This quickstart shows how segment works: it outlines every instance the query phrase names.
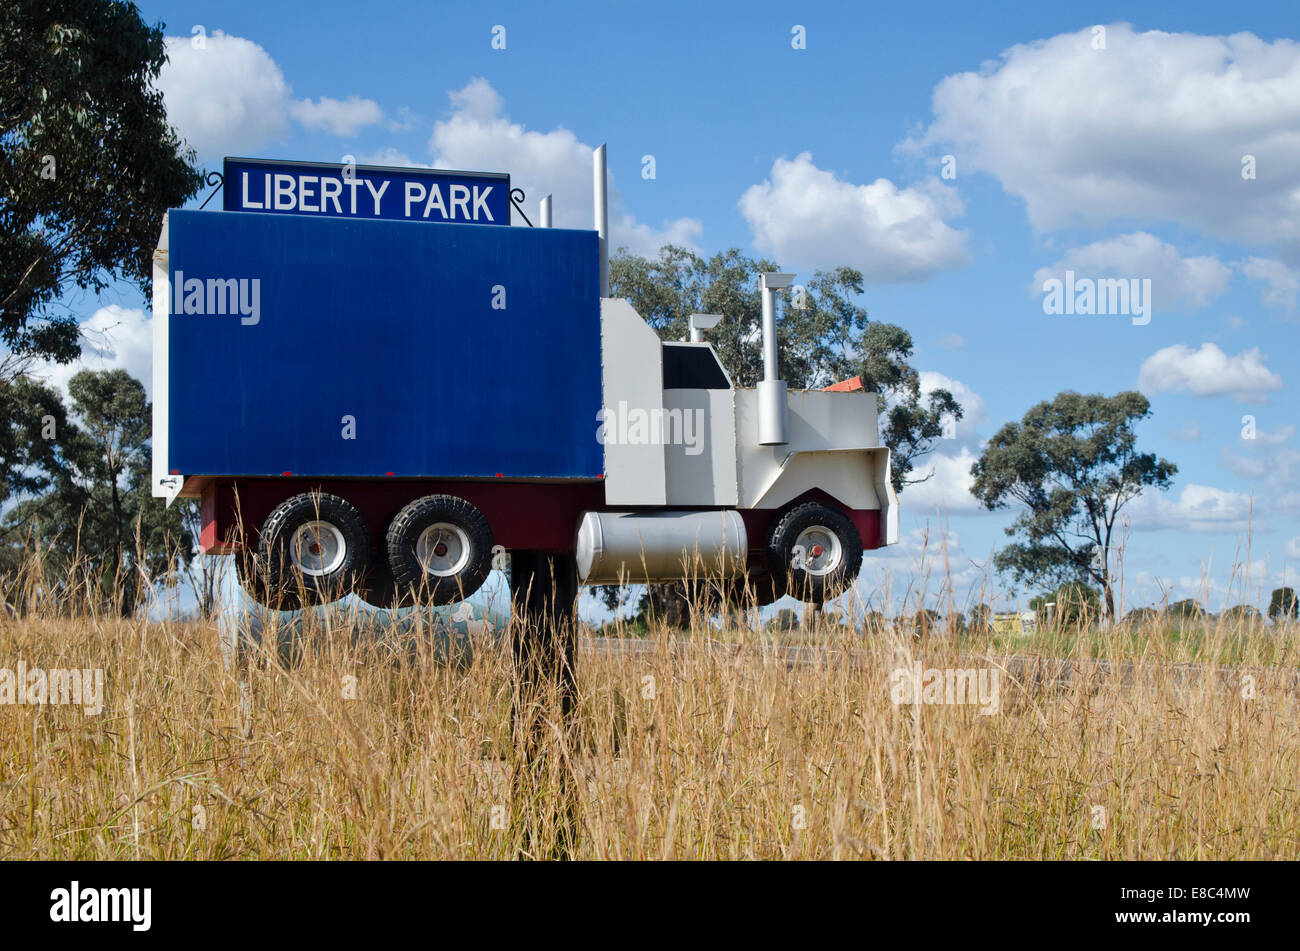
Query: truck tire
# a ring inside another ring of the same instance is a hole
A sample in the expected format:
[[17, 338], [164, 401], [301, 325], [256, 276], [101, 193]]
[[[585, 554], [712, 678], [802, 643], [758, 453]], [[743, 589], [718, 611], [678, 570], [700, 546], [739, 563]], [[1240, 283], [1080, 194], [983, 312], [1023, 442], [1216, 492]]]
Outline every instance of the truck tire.
[[820, 603], [830, 600], [847, 590], [856, 580], [862, 561], [862, 545], [860, 536], [852, 521], [841, 511], [818, 502], [805, 502], [795, 506], [778, 519], [769, 532], [767, 559], [772, 576], [786, 579], [786, 592], [805, 602]]
[[387, 533], [388, 562], [402, 603], [418, 602], [444, 605], [467, 599], [477, 591], [491, 570], [493, 539], [491, 529], [481, 512], [466, 500], [451, 495], [431, 495], [413, 501], [403, 508], [390, 524]]
[[341, 598], [351, 592], [366, 568], [369, 550], [369, 537], [361, 512], [343, 498], [325, 493], [314, 492], [296, 495], [278, 505], [263, 523], [258, 549], [258, 567], [271, 597], [288, 598], [295, 593], [303, 603], [327, 603]]

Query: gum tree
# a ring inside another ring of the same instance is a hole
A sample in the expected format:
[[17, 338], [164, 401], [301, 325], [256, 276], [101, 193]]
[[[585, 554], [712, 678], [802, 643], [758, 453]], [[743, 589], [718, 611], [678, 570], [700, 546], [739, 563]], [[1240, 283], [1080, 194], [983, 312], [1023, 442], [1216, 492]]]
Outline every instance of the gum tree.
[[151, 257], [165, 209], [182, 205], [201, 188], [202, 175], [168, 123], [162, 98], [153, 84], [165, 59], [163, 27], [145, 25], [133, 3], [110, 0], [8, 0], [0, 5], [0, 343], [12, 353], [69, 362], [79, 354], [77, 316], [51, 311], [71, 286], [98, 293], [114, 279], [132, 280], [148, 290]]
[[149, 442], [152, 410], [142, 384], [123, 370], [81, 372], [68, 381], [70, 400], [63, 427], [57, 432], [58, 464], [49, 475], [47, 491], [19, 502], [4, 516], [3, 531], [7, 538], [35, 537], [46, 552], [56, 575], [66, 576], [71, 569], [94, 581], [104, 602], [117, 608], [126, 617], [135, 612], [139, 590], [158, 579], [175, 579], [175, 572], [191, 560], [194, 538], [184, 522], [181, 506], [164, 507], [160, 499], [151, 498]]
[[1030, 409], [1021, 421], [1005, 424], [993, 437], [972, 469], [974, 495], [989, 511], [1018, 504], [1022, 510], [1005, 532], [1018, 540], [996, 553], [995, 567], [1020, 582], [1062, 584], [1072, 581], [1095, 584], [1101, 589], [1104, 615], [1109, 623], [1115, 616], [1111, 555], [1117, 519], [1124, 506], [1148, 488], [1168, 489], [1178, 469], [1171, 461], [1137, 450], [1136, 424], [1150, 416], [1150, 403], [1141, 393], [1130, 391], [1111, 396], [1065, 392]]

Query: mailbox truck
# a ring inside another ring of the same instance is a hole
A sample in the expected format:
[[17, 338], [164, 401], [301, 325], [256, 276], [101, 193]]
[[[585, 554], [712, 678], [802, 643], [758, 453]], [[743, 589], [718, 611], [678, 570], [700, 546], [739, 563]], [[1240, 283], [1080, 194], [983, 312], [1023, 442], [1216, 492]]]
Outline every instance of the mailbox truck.
[[596, 225], [591, 231], [551, 228], [511, 226], [508, 175], [226, 160], [223, 211], [173, 210], [167, 214], [154, 260], [153, 483], [156, 496], [200, 499], [203, 552], [235, 555], [242, 586], [261, 603], [291, 606], [354, 594], [379, 606], [407, 596], [444, 604], [465, 599], [482, 583], [499, 551], [568, 554], [583, 584], [649, 583], [720, 574], [764, 604], [789, 592], [810, 601], [828, 600], [853, 585], [866, 551], [897, 541], [898, 516], [888, 449], [880, 445], [874, 393], [788, 390], [777, 373], [776, 296], [790, 275], [762, 275], [765, 379], [755, 388], [736, 387], [703, 332], [713, 321], [696, 314], [688, 341], [662, 341], [627, 301], [609, 296], [604, 146], [595, 160]]

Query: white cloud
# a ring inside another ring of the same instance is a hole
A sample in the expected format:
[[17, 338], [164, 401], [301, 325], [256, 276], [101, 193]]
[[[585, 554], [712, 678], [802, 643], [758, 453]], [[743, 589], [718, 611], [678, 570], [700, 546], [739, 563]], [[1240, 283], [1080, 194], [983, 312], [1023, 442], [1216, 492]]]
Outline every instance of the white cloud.
[[1194, 420], [1186, 420], [1181, 428], [1167, 432], [1169, 436], [1177, 441], [1188, 442], [1200, 440], [1202, 436], [1202, 432], [1198, 423]]
[[294, 102], [289, 108], [294, 119], [307, 128], [324, 130], [341, 137], [351, 137], [366, 126], [378, 124], [384, 120], [383, 110], [375, 101], [354, 95], [345, 100], [339, 100], [323, 96], [315, 103], [309, 98]]
[[935, 371], [922, 370], [918, 374], [918, 380], [922, 394], [927, 395], [937, 389], [947, 389], [964, 409], [963, 417], [957, 424], [956, 429], [958, 436], [969, 435], [975, 426], [988, 421], [988, 416], [984, 400], [964, 382], [953, 379]]
[[1267, 394], [1282, 387], [1282, 379], [1265, 366], [1265, 358], [1257, 347], [1229, 357], [1216, 344], [1206, 342], [1197, 351], [1183, 344], [1165, 347], [1146, 359], [1140, 368], [1138, 384], [1143, 391], [1153, 393], [1165, 391], [1186, 392], [1202, 396], [1230, 395], [1240, 402], [1254, 401], [1267, 402]]
[[932, 473], [926, 481], [906, 486], [900, 496], [900, 504], [919, 515], [933, 513], [936, 509], [942, 513], [950, 513], [983, 511], [982, 506], [970, 492], [974, 480], [970, 470], [979, 457], [969, 448], [961, 447], [955, 454], [947, 455], [937, 451], [919, 460], [911, 477], [920, 478]]
[[944, 349], [954, 351], [958, 351], [963, 350], [966, 346], [966, 339], [957, 333], [945, 333], [939, 339], [939, 345]]
[[404, 152], [393, 147], [389, 147], [379, 152], [363, 155], [359, 158], [359, 164], [366, 165], [431, 168], [431, 163], [417, 161]]
[[[553, 195], [553, 223], [558, 227], [591, 229], [593, 217], [592, 178], [592, 146], [582, 142], [571, 132], [561, 127], [545, 133], [526, 129], [521, 123], [511, 122], [504, 114], [504, 100], [485, 78], [475, 78], [462, 89], [450, 92], [451, 116], [435, 123], [429, 144], [435, 167], [510, 172], [512, 186], [522, 188], [528, 196], [527, 214], [535, 221], [539, 200], [548, 193]], [[621, 193], [610, 184], [611, 250], [624, 245], [635, 253], [653, 254], [664, 244], [671, 243], [693, 247], [703, 230], [698, 218], [681, 218], [664, 222], [662, 229], [638, 221], [623, 206]]]
[[1300, 269], [1292, 268], [1278, 260], [1250, 257], [1241, 263], [1242, 272], [1251, 280], [1264, 283], [1268, 286], [1262, 291], [1262, 299], [1266, 305], [1284, 308], [1288, 313], [1294, 312], [1300, 287]]
[[1285, 547], [1285, 552], [1288, 557], [1295, 558], [1300, 558], [1300, 535], [1287, 541]]
[[279, 67], [263, 47], [249, 40], [217, 31], [207, 37], [203, 49], [194, 49], [190, 37], [167, 37], [166, 46], [168, 57], [157, 80], [171, 122], [204, 162], [211, 162], [225, 155], [252, 154], [271, 142], [283, 139], [288, 129], [288, 115], [291, 92]]
[[810, 153], [804, 151], [793, 160], [776, 159], [768, 179], [747, 189], [739, 201], [740, 210], [748, 223], [759, 251], [773, 256], [785, 266], [830, 267], [846, 263], [860, 270], [869, 283], [921, 281], [940, 271], [967, 263], [966, 232], [954, 230], [943, 218], [961, 214], [961, 204], [954, 191], [932, 179], [920, 186], [900, 188], [884, 177], [868, 185], [853, 184], [815, 166]]
[[[1197, 484], [1187, 484], [1176, 498], [1154, 490], [1147, 490], [1126, 508], [1125, 512], [1135, 525], [1155, 529], [1169, 529], [1203, 533], [1222, 532], [1234, 533], [1247, 530], [1252, 524], [1251, 497], [1244, 493]], [[1256, 510], [1253, 520], [1255, 530], [1262, 530], [1260, 513]]]
[[[900, 145], [901, 150], [955, 153], [959, 170], [988, 172], [1025, 203], [1030, 221], [1040, 230], [1105, 223], [1113, 219], [1174, 221], [1253, 244], [1279, 242], [1300, 249], [1300, 44], [1285, 38], [1269, 43], [1245, 31], [1224, 37], [1154, 31], [1140, 33], [1123, 23], [1107, 26], [1106, 49], [1094, 49], [1092, 28], [1011, 47], [978, 71], [949, 75], [933, 89], [934, 121], [921, 135]], [[1243, 157], [1254, 156], [1257, 177], [1243, 178]]]
[[1288, 441], [1295, 435], [1296, 427], [1292, 424], [1281, 425], [1275, 432], [1270, 432], [1260, 429], [1255, 430], [1254, 440], [1241, 440], [1248, 443], [1252, 442], [1269, 447], [1279, 446]]
[[143, 384], [147, 392], [151, 391], [152, 377], [152, 326], [150, 315], [140, 309], [109, 305], [101, 308], [80, 325], [82, 352], [80, 359], [64, 366], [44, 361], [33, 368], [33, 373], [66, 393], [68, 381], [80, 371], [124, 369]]
[[1227, 289], [1230, 269], [1214, 256], [1182, 257], [1176, 248], [1145, 232], [1137, 232], [1106, 239], [1081, 247], [1070, 249], [1059, 262], [1036, 271], [1030, 290], [1031, 296], [1041, 296], [1044, 280], [1053, 279], [1064, 281], [1066, 270], [1072, 270], [1079, 278], [1126, 278], [1151, 279], [1152, 309], [1168, 310], [1180, 306], [1191, 309], [1203, 307]]

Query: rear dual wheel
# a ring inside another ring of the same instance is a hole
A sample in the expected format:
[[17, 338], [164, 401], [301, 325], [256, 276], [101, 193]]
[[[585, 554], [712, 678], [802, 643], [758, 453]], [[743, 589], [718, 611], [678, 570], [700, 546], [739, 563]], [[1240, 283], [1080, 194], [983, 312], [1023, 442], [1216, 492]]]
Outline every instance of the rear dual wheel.
[[448, 495], [431, 495], [413, 501], [402, 509], [389, 525], [386, 540], [388, 564], [401, 603], [427, 603], [442, 605], [464, 600], [478, 590], [491, 570], [493, 537], [486, 519], [476, 507], [464, 499]]
[[353, 592], [373, 606], [384, 608], [415, 603], [448, 604], [469, 598], [481, 585], [491, 569], [493, 541], [490, 527], [481, 512], [468, 501], [449, 495], [430, 495], [409, 503], [390, 523], [380, 557], [370, 557], [370, 538], [359, 510], [343, 498], [325, 493], [302, 493], [276, 506], [263, 524], [257, 550], [237, 557], [238, 581], [253, 599], [264, 605], [286, 610], [333, 601]]
[[353, 590], [365, 573], [369, 557], [370, 541], [364, 520], [355, 506], [340, 497], [328, 493], [312, 492], [293, 496], [276, 507], [263, 523], [256, 552], [239, 554], [236, 562], [240, 583], [253, 599], [264, 605], [285, 610], [337, 600]]

